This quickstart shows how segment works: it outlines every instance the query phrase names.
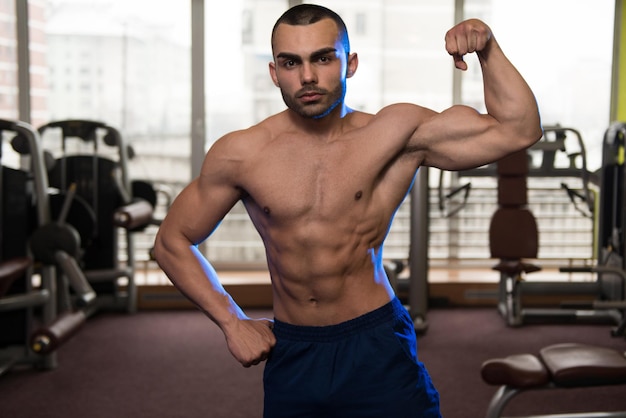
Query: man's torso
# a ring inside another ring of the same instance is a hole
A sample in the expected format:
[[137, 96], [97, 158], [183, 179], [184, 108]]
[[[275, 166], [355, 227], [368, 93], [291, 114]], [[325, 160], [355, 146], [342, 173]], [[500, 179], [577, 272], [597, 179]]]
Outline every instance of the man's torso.
[[408, 191], [417, 167], [415, 161], [406, 155], [398, 138], [387, 137], [380, 130], [370, 129], [371, 115], [356, 113], [341, 134], [330, 139], [314, 137], [301, 130], [288, 129], [280, 115], [260, 124], [261, 133], [247, 136], [251, 147], [241, 166], [239, 185], [245, 193], [243, 201], [265, 244], [274, 291], [274, 308], [276, 317], [286, 322], [305, 325], [327, 325], [345, 321], [382, 306], [390, 300], [392, 292], [380, 263], [381, 247], [394, 213]]

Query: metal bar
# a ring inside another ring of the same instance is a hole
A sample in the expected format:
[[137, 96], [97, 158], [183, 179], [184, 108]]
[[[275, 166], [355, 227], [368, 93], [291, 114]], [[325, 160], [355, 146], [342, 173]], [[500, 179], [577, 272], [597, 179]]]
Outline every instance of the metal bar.
[[411, 227], [410, 238], [409, 261], [410, 272], [409, 281], [409, 309], [416, 331], [423, 331], [428, 328], [426, 320], [428, 307], [428, 280], [429, 262], [428, 257], [429, 227], [429, 176], [428, 167], [421, 167], [418, 171], [415, 182], [411, 191], [411, 210], [410, 223]]
[[16, 15], [18, 71], [18, 95], [19, 113], [18, 117], [20, 121], [31, 123], [30, 83], [30, 67], [29, 44], [29, 27], [28, 4], [28, 0], [15, 0]]
[[191, 126], [191, 179], [199, 175], [205, 152], [205, 135], [206, 131], [205, 102], [205, 18], [205, 4], [204, 0], [191, 0], [191, 78], [192, 82], [191, 93], [191, 111], [192, 115]]

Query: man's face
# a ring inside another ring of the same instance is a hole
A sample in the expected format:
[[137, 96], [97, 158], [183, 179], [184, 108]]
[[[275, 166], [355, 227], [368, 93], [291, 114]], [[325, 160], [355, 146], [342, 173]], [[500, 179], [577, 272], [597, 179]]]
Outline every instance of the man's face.
[[282, 24], [277, 27], [273, 41], [274, 62], [270, 63], [270, 73], [275, 84], [280, 87], [284, 102], [291, 109], [303, 117], [318, 118], [325, 116], [344, 100], [346, 89], [346, 81], [348, 61], [346, 52], [339, 36], [337, 27], [334, 21], [330, 19], [324, 19], [316, 23], [302, 26]]

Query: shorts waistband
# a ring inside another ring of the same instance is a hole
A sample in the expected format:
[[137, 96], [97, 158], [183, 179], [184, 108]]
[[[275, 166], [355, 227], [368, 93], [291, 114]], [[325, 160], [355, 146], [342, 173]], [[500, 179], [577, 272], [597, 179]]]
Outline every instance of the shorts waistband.
[[360, 332], [366, 330], [391, 322], [402, 315], [406, 315], [407, 312], [398, 298], [394, 297], [390, 302], [374, 310], [356, 318], [335, 325], [325, 326], [302, 326], [285, 323], [278, 320], [274, 320], [274, 324], [273, 331], [277, 338], [290, 340], [314, 342], [333, 342], [350, 336]]

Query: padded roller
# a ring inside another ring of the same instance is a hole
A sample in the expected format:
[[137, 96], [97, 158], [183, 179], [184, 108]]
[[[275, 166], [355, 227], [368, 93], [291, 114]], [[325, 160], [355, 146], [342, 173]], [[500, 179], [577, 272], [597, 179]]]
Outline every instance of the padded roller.
[[49, 326], [38, 329], [32, 336], [30, 340], [31, 349], [36, 353], [43, 355], [48, 354], [56, 350], [64, 343], [70, 339], [83, 324], [86, 320], [86, 314], [82, 311], [70, 312], [62, 314]]
[[153, 220], [153, 207], [148, 201], [141, 199], [120, 208], [114, 213], [114, 222], [116, 226], [122, 227], [128, 229], [134, 229], [147, 226]]

